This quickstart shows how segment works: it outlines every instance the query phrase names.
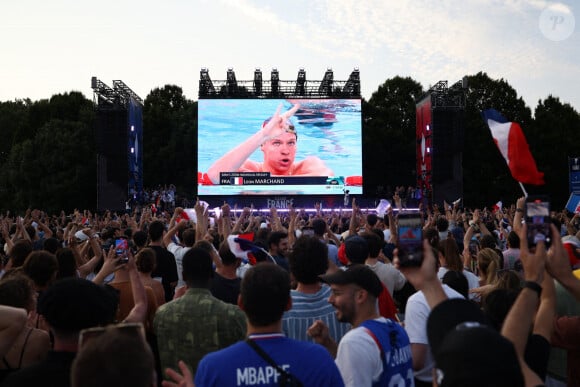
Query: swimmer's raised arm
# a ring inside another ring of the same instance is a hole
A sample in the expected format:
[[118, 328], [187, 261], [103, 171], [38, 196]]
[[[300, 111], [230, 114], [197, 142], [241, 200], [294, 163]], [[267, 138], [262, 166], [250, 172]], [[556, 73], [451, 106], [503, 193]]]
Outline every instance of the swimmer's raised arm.
[[[276, 137], [282, 134], [286, 131], [287, 120], [299, 109], [300, 105], [296, 104], [289, 110], [280, 115], [281, 103], [272, 117], [261, 129], [246, 140], [231, 150], [211, 165], [206, 174], [214, 184], [219, 184], [219, 172], [231, 172], [238, 171], [247, 160], [250, 155], [261, 145], [266, 141]], [[252, 165], [246, 165], [250, 170]], [[251, 163], [258, 165], [258, 163]]]

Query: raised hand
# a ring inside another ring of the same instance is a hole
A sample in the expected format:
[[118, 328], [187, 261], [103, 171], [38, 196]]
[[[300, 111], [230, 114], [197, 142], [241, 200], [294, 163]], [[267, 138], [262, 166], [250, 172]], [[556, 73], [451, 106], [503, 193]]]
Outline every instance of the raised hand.
[[285, 132], [289, 127], [288, 119], [293, 116], [300, 106], [299, 104], [294, 105], [291, 109], [281, 114], [279, 113], [282, 107], [281, 103], [274, 114], [268, 122], [262, 127], [261, 131], [266, 140], [268, 140], [279, 136]]

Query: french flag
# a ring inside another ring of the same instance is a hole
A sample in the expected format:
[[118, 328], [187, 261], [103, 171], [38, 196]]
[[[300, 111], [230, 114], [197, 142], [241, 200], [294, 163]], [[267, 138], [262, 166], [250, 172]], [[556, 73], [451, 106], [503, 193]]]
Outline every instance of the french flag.
[[243, 185], [243, 178], [241, 177], [234, 177], [232, 178], [231, 179], [231, 184], [236, 185]]
[[489, 109], [482, 112], [483, 119], [489, 127], [494, 141], [507, 163], [513, 178], [521, 183], [536, 185], [544, 185], [544, 174], [538, 170], [534, 159], [530, 152], [529, 147], [519, 123], [510, 122], [497, 111], [494, 109]]
[[197, 223], [197, 218], [196, 214], [195, 209], [191, 208], [185, 208], [176, 218], [176, 223], [178, 223], [182, 220], [186, 220], [191, 221], [195, 223]]

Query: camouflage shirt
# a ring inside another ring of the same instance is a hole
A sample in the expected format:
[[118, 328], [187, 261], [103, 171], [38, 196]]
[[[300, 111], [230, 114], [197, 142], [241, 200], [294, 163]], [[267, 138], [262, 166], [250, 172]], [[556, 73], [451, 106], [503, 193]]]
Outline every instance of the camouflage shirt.
[[208, 289], [192, 288], [179, 298], [163, 305], [157, 310], [154, 320], [154, 331], [156, 335], [161, 364], [163, 370], [167, 367], [178, 369], [178, 361], [183, 360], [195, 374], [199, 361], [208, 353], [216, 351], [229, 346], [245, 338], [246, 332], [246, 325], [245, 316], [238, 306], [225, 303], [212, 296]]

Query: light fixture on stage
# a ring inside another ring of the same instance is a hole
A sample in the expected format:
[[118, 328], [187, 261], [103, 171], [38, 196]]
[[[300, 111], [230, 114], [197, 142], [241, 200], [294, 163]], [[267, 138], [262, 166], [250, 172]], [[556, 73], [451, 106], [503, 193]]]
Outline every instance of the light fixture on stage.
[[127, 85], [121, 80], [113, 80], [113, 87], [117, 94], [123, 97], [125, 105], [131, 99], [133, 99], [143, 106], [143, 100]]
[[254, 74], [254, 91], [256, 96], [260, 96], [262, 92], [262, 73], [260, 68], [256, 68]]
[[303, 96], [305, 95], [305, 91], [306, 73], [304, 69], [305, 68], [300, 68], [298, 73], [296, 85], [294, 94], [296, 95]]
[[359, 71], [356, 67], [348, 80], [335, 80], [332, 68], [328, 67], [322, 80], [307, 80], [304, 67], [299, 67], [297, 77], [292, 80], [282, 80], [280, 74], [276, 67], [271, 68], [270, 80], [265, 79], [265, 75], [259, 67], [255, 67], [253, 79], [243, 80], [237, 79], [232, 67], [227, 69], [227, 76], [221, 80], [211, 80], [207, 68], [202, 68], [200, 74], [199, 97], [203, 99], [208, 98], [306, 98], [360, 98], [360, 84]]
[[98, 98], [98, 106], [101, 106], [109, 104], [114, 104], [115, 106], [120, 105], [120, 103], [117, 92], [111, 88], [103, 82], [95, 77], [91, 77], [91, 86], [95, 94]]
[[279, 73], [277, 69], [278, 68], [273, 68], [271, 72], [271, 91], [273, 96], [277, 96], [279, 92]]
[[360, 75], [359, 68], [355, 67], [350, 76], [343, 89], [343, 92], [348, 95], [354, 97], [360, 97]]
[[329, 96], [332, 95], [333, 79], [333, 72], [332, 68], [328, 68], [321, 83], [319, 87], [319, 94], [325, 94]]
[[233, 68], [229, 67], [227, 71], [227, 88], [228, 96], [235, 96], [237, 93], [237, 83], [235, 75]]
[[210, 78], [208, 69], [204, 67], [202, 67], [200, 73], [199, 91], [200, 97], [204, 97], [209, 95], [211, 94], [215, 94], [215, 89], [212, 82], [211, 78]]

